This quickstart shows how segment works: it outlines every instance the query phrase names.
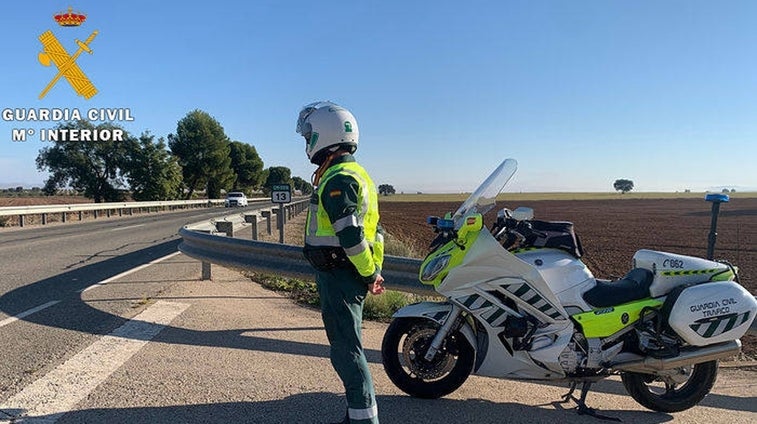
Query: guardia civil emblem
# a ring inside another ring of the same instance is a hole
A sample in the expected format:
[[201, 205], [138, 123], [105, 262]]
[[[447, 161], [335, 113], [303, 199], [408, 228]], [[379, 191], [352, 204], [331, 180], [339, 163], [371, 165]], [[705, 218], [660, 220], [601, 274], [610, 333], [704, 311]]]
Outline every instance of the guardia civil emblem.
[[[49, 29], [38, 37], [43, 47], [43, 51], [39, 53], [38, 60], [42, 65], [47, 66], [54, 64], [57, 69], [57, 73], [39, 95], [39, 99], [44, 98], [60, 79], [64, 78], [78, 95], [88, 99], [94, 96], [98, 91], [76, 62], [82, 52], [94, 53], [89, 46], [97, 35], [98, 31], [94, 30], [85, 41], [75, 40], [78, 48], [73, 55], [69, 54], [55, 36]], [[62, 27], [78, 27], [88, 18], [80, 12], [75, 12], [69, 7], [68, 11], [59, 13], [53, 16], [54, 20]]]

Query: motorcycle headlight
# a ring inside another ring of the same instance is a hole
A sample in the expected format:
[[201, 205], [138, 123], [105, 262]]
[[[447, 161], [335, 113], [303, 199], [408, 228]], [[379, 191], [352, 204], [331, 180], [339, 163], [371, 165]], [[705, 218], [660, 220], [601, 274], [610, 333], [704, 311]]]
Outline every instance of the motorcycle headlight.
[[421, 276], [421, 281], [431, 281], [435, 279], [441, 271], [445, 269], [448, 265], [451, 257], [451, 255], [441, 255], [429, 261], [423, 269]]

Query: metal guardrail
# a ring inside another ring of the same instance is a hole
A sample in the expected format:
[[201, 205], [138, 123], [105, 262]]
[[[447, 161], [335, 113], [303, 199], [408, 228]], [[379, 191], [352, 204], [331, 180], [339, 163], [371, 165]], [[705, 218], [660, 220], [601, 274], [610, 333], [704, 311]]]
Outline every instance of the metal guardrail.
[[[178, 231], [183, 240], [178, 247], [181, 252], [206, 264], [215, 264], [243, 271], [268, 272], [295, 278], [313, 278], [314, 274], [313, 269], [304, 257], [300, 246], [229, 237], [221, 234], [226, 232], [219, 229], [220, 222], [231, 222], [233, 227], [232, 232], [247, 224], [251, 224], [244, 214], [237, 214], [185, 226]], [[387, 255], [384, 260], [382, 274], [386, 280], [385, 285], [388, 289], [424, 295], [435, 295], [435, 290], [423, 285], [418, 281], [418, 276], [421, 260]], [[203, 274], [210, 273], [206, 265], [203, 265]], [[305, 205], [309, 201], [303, 200]]]
[[258, 224], [261, 217], [266, 221], [266, 229], [268, 234], [272, 235], [272, 219], [275, 215], [278, 221], [280, 233], [280, 243], [284, 242], [283, 238], [284, 233], [282, 225], [299, 213], [305, 211], [309, 202], [309, 197], [300, 197], [287, 204], [260, 208], [252, 210], [246, 210], [237, 214], [233, 214], [190, 225], [192, 229], [213, 234], [218, 233], [223, 233], [229, 237], [233, 237], [239, 228], [243, 228], [249, 225], [252, 226], [252, 240], [258, 240]]
[[[314, 274], [312, 268], [302, 255], [302, 247], [291, 245], [233, 238], [204, 233], [184, 227], [178, 231], [183, 240], [179, 246], [181, 252], [196, 259], [244, 271], [268, 272], [295, 278], [300, 277], [312, 278]], [[433, 295], [434, 291], [420, 284], [417, 279], [421, 260], [386, 255], [382, 274], [386, 280], [386, 288], [425, 295]]]
[[[110, 218], [110, 211], [117, 211], [119, 216], [126, 211], [128, 215], [132, 215], [133, 210], [149, 209], [160, 209], [180, 207], [215, 206], [224, 204], [225, 199], [201, 199], [196, 200], [155, 201], [139, 202], [114, 202], [46, 205], [15, 206], [5, 207], [0, 207], [0, 217], [6, 217], [17, 216], [20, 228], [24, 226], [26, 216], [33, 215], [41, 215], [41, 224], [46, 225], [48, 214], [61, 214], [61, 221], [66, 222], [68, 213], [79, 213], [79, 220], [83, 219], [83, 212], [93, 212], [95, 219], [100, 211], [105, 211]], [[256, 202], [271, 201], [267, 198], [247, 199], [250, 204]]]
[[[210, 204], [223, 204], [225, 199], [207, 199], [203, 200], [167, 201], [131, 202], [84, 203], [78, 204], [48, 205], [17, 206], [5, 207], [0, 207], [0, 216], [30, 215], [34, 214], [91, 211], [146, 208], [155, 208], [177, 206], [199, 205]], [[270, 200], [268, 199], [249, 199], [250, 201], [257, 200]]]

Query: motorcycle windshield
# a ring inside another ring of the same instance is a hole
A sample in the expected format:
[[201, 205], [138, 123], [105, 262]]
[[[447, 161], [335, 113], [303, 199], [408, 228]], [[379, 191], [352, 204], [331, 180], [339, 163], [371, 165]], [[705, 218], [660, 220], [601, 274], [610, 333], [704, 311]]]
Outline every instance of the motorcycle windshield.
[[483, 182], [456, 211], [453, 216], [455, 223], [455, 227], [459, 229], [461, 222], [461, 218], [470, 213], [477, 213], [484, 214], [494, 208], [497, 195], [502, 191], [515, 173], [517, 169], [517, 160], [507, 158], [503, 161]]

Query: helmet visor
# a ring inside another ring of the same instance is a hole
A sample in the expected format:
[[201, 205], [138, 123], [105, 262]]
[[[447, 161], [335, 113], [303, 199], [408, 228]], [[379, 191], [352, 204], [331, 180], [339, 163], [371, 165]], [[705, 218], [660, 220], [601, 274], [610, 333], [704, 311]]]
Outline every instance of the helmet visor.
[[299, 114], [296, 126], [296, 132], [301, 135], [305, 136], [306, 132], [310, 132], [311, 128], [308, 124], [306, 129], [306, 120], [315, 109], [316, 111], [316, 103], [312, 103], [303, 107]]
[[301, 110], [297, 122], [296, 128], [296, 132], [306, 138], [309, 138], [309, 133], [312, 132], [312, 127], [306, 122], [308, 117], [316, 110], [326, 106], [335, 107], [339, 107], [332, 102], [326, 101], [318, 101], [305, 105]]

